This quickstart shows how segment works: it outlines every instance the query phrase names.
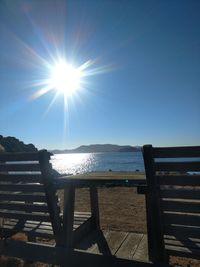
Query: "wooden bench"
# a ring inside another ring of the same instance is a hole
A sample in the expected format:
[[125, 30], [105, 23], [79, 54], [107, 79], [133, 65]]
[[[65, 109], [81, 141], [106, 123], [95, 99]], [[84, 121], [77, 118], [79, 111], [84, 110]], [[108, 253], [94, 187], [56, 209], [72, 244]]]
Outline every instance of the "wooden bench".
[[147, 186], [138, 186], [138, 193], [145, 193], [146, 197], [147, 227], [148, 237], [149, 255], [151, 262], [168, 262], [169, 255], [173, 255], [200, 259], [200, 147], [170, 147], [166, 148], [154, 147], [146, 144], [143, 148], [143, 152], [146, 174], [146, 180]]
[[[22, 245], [20, 250], [19, 245], [12, 250], [12, 240], [15, 247], [17, 241], [10, 238], [13, 234], [19, 233], [25, 233], [32, 243], [34, 250], [38, 245], [38, 238], [46, 238], [55, 240], [56, 247], [68, 248], [72, 249], [78, 241], [98, 224], [96, 218], [91, 217], [91, 213], [74, 212], [74, 205], [75, 185], [69, 186], [65, 189], [64, 211], [62, 215], [59, 207], [51, 164], [49, 163], [50, 155], [45, 149], [41, 151], [30, 153], [1, 153], [0, 156], [0, 234], [1, 241], [0, 246], [0, 254], [18, 256], [26, 258], [28, 254], [22, 243], [18, 243]], [[37, 261], [37, 256], [45, 261], [50, 250], [46, 249], [43, 256], [41, 253], [35, 255], [35, 261]], [[94, 197], [95, 191], [91, 191], [91, 196]], [[32, 245], [27, 243], [27, 247]], [[92, 210], [94, 215], [96, 211]]]

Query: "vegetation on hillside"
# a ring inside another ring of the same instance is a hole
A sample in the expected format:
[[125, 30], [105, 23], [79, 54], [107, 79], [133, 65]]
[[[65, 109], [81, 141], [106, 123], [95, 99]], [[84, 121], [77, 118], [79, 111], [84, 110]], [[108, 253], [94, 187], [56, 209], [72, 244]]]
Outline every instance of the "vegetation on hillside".
[[7, 152], [30, 152], [37, 151], [37, 148], [32, 144], [25, 144], [21, 141], [18, 139], [14, 137], [9, 136], [7, 137], [3, 137], [1, 134], [0, 137], [0, 151], [2, 152], [4, 149]]

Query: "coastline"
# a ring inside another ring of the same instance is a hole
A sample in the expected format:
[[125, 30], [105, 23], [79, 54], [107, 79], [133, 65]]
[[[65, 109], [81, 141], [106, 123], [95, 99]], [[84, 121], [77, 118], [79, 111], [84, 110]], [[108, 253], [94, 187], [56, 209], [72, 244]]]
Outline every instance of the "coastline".
[[63, 174], [62, 176], [69, 176], [75, 179], [102, 179], [100, 178], [105, 179], [145, 179], [145, 172], [143, 171], [92, 171], [94, 172], [89, 172], [81, 174], [78, 173], [73, 175], [68, 175]]

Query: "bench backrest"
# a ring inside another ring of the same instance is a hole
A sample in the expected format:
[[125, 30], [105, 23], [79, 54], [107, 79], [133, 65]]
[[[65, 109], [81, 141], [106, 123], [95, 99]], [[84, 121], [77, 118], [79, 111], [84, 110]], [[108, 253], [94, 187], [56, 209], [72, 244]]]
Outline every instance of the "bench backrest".
[[54, 234], [59, 242], [61, 237], [61, 226], [60, 211], [58, 205], [58, 201], [55, 190], [53, 186], [53, 181], [51, 164], [49, 163], [50, 155], [45, 149], [38, 152], [28, 153], [1, 153], [0, 156], [0, 218], [7, 219], [15, 219], [22, 223], [27, 220], [34, 221], [51, 222]]
[[155, 262], [166, 260], [169, 254], [183, 256], [200, 258], [200, 146], [196, 147], [181, 147], [155, 148], [150, 145], [143, 146], [143, 154], [145, 166], [147, 186], [146, 195], [147, 220], [149, 249], [150, 259]]

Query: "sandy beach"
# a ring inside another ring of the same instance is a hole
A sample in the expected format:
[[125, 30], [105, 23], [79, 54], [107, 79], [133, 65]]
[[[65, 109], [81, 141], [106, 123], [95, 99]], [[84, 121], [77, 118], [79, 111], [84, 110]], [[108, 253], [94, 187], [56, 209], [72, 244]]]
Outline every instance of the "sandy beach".
[[[136, 187], [108, 187], [102, 188], [98, 188], [99, 209], [100, 217], [100, 224], [102, 229], [118, 230], [127, 231], [139, 232], [146, 233], [145, 201], [143, 194], [138, 196]], [[89, 179], [121, 179], [144, 179], [145, 177], [144, 173], [134, 172], [95, 172], [82, 175], [76, 175], [74, 179], [82, 177]], [[82, 189], [76, 189], [75, 204], [75, 211], [90, 211], [89, 191], [86, 187]], [[61, 200], [61, 207], [63, 202], [63, 191], [59, 191], [59, 196]]]

